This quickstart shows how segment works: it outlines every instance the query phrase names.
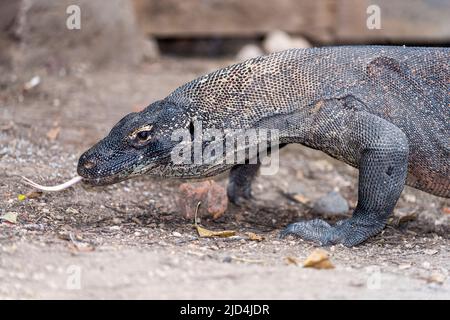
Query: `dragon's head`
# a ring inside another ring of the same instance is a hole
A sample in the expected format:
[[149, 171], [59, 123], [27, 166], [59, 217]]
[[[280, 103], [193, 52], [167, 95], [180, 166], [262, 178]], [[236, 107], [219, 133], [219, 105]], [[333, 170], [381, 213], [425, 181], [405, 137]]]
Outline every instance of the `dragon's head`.
[[78, 165], [78, 174], [83, 177], [83, 181], [95, 185], [102, 185], [115, 183], [144, 173], [157, 175], [164, 171], [171, 160], [170, 154], [173, 148], [178, 142], [172, 140], [172, 135], [175, 130], [185, 128], [189, 129], [190, 120], [184, 109], [163, 101], [156, 101], [142, 111], [128, 114], [115, 125], [107, 136], [81, 155]]
[[[128, 114], [115, 125], [107, 136], [81, 155], [78, 165], [78, 174], [83, 177], [84, 182], [93, 185], [103, 185], [112, 184], [136, 176], [144, 174], [155, 176], [187, 178], [201, 178], [214, 175], [231, 167], [224, 164], [199, 163], [194, 160], [194, 148], [192, 147], [194, 138], [194, 123], [186, 108], [178, 106], [174, 103], [162, 100], [153, 103], [141, 112]], [[204, 143], [200, 145], [202, 151], [209, 143]]]

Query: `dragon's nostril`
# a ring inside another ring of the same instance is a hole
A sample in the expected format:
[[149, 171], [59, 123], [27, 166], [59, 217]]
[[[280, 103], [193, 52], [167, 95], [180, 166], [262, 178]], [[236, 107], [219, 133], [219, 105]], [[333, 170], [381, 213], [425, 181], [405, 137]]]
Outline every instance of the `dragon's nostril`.
[[87, 160], [83, 165], [84, 168], [87, 169], [92, 169], [96, 164], [95, 162], [91, 160]]

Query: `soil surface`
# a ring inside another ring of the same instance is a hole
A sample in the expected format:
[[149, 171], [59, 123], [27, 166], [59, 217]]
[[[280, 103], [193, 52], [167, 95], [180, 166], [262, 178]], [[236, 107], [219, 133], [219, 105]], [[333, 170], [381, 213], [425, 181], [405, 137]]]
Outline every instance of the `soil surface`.
[[[222, 60], [164, 59], [157, 63], [143, 65], [136, 69], [86, 72], [81, 69], [69, 73], [49, 74], [44, 70], [14, 78], [0, 89], [0, 215], [17, 216], [17, 223], [0, 222], [0, 298], [76, 298], [231, 299], [395, 298], [450, 299], [449, 201], [406, 187], [387, 227], [381, 234], [354, 248], [347, 248], [340, 245], [325, 248], [335, 269], [322, 270], [302, 267], [302, 262], [318, 246], [292, 237], [281, 240], [276, 236], [288, 223], [317, 216], [311, 208], [313, 203], [331, 191], [337, 191], [349, 202], [350, 210], [342, 215], [330, 215], [323, 217], [332, 223], [350, 215], [357, 198], [357, 171], [319, 152], [298, 146], [289, 146], [280, 151], [280, 170], [275, 176], [259, 176], [254, 186], [255, 200], [239, 207], [229, 204], [227, 212], [217, 220], [202, 218], [201, 225], [211, 230], [235, 230], [238, 235], [227, 238], [200, 238], [189, 219], [184, 219], [177, 207], [180, 181], [138, 178], [103, 188], [87, 189], [79, 185], [59, 193], [36, 194], [15, 175], [23, 175], [44, 184], [58, 184], [74, 176], [79, 155], [106, 134], [112, 126], [126, 113], [139, 110], [153, 101], [164, 97], [176, 87], [197, 76], [230, 63]], [[25, 91], [23, 84], [38, 74], [41, 82], [35, 87]], [[246, 232], [252, 232], [263, 237], [262, 241], [251, 241]], [[226, 187], [226, 174], [215, 180]], [[29, 194], [26, 199], [19, 199], [19, 194]], [[293, 201], [292, 193], [301, 201]]]

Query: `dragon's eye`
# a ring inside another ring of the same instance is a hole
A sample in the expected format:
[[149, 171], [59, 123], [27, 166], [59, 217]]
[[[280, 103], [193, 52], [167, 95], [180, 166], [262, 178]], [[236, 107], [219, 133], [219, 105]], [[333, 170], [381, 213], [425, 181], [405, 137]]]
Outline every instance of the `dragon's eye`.
[[151, 125], [148, 125], [141, 127], [132, 132], [129, 136], [129, 140], [132, 145], [137, 146], [143, 146], [145, 142], [149, 141], [151, 137], [151, 131], [152, 127]]
[[148, 140], [150, 136], [150, 131], [148, 130], [144, 131], [141, 131], [136, 134], [138, 135], [136, 135], [139, 140], [144, 141]]

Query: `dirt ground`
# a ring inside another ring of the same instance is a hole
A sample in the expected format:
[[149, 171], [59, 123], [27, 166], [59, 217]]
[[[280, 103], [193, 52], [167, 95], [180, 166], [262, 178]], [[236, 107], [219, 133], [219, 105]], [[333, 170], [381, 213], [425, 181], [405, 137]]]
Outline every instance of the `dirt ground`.
[[[207, 299], [262, 299], [395, 298], [450, 299], [449, 200], [438, 198], [410, 188], [406, 188], [387, 227], [382, 234], [355, 248], [336, 246], [326, 248], [335, 269], [321, 270], [301, 267], [301, 262], [315, 249], [315, 245], [292, 237], [282, 240], [277, 239], [278, 232], [290, 222], [314, 217], [310, 207], [286, 197], [286, 193], [301, 194], [312, 201], [333, 190], [339, 191], [354, 209], [356, 200], [357, 171], [318, 152], [298, 146], [290, 146], [281, 151], [281, 167], [278, 175], [259, 177], [254, 186], [255, 201], [242, 207], [229, 206], [225, 215], [218, 220], [202, 219], [202, 226], [214, 230], [232, 229], [237, 231], [237, 237], [215, 239], [199, 238], [190, 220], [183, 219], [176, 205], [179, 181], [161, 181], [143, 177], [103, 188], [91, 190], [76, 186], [60, 193], [43, 194], [31, 199], [19, 200], [17, 195], [29, 193], [33, 189], [22, 184], [16, 175], [24, 175], [40, 182], [49, 184], [62, 182], [74, 176], [79, 155], [108, 132], [112, 125], [128, 112], [140, 109], [156, 99], [162, 98], [179, 85], [199, 75], [229, 63], [223, 60], [165, 59], [157, 63], [141, 65], [138, 69], [91, 72], [76, 70], [69, 74], [49, 75], [43, 70], [35, 74], [21, 75], [21, 79], [29, 79], [38, 74], [42, 83], [30, 90], [23, 90], [24, 81], [15, 79], [0, 89], [0, 214], [18, 213], [17, 223], [0, 222], [0, 298], [94, 298]], [[259, 242], [249, 240], [245, 232], [253, 232], [265, 238]], [[298, 258], [299, 266], [288, 262], [287, 257]], [[221, 185], [226, 186], [226, 176], [216, 178]], [[325, 219], [335, 221], [343, 217], [332, 216]]]

